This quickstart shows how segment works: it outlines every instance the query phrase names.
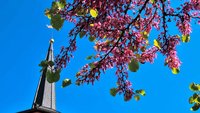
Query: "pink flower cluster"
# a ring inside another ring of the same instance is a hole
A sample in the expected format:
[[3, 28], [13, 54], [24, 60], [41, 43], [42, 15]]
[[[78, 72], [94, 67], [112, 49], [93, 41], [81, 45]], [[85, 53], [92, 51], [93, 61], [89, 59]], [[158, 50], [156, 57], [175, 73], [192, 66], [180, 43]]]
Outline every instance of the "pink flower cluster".
[[65, 49], [64, 45], [61, 49], [60, 54], [56, 56], [55, 62], [56, 66], [55, 64], [55, 69], [61, 69], [66, 67], [68, 65], [66, 64], [70, 62], [70, 58], [72, 58], [73, 57], [72, 52], [74, 52], [76, 49], [76, 40], [74, 39], [72, 40], [71, 38], [69, 41], [70, 46], [66, 47]]
[[123, 92], [124, 96], [124, 100], [127, 101], [131, 99], [134, 93], [133, 91], [132, 84], [128, 79], [127, 81], [128, 77], [128, 74], [126, 70], [126, 65], [122, 64], [120, 65], [118, 65], [117, 68], [116, 74], [118, 78], [117, 81], [117, 87], [118, 85], [117, 90], [117, 92], [120, 94], [122, 94]]
[[180, 6], [182, 6], [182, 8], [179, 7], [178, 9], [179, 13], [174, 13], [176, 12], [170, 13], [168, 13], [175, 17], [174, 19], [177, 21], [176, 24], [176, 25], [179, 29], [182, 34], [185, 35], [189, 35], [191, 32], [192, 31], [191, 26], [191, 19], [196, 19], [199, 23], [200, 15], [200, 1], [198, 0], [190, 0], [190, 2], [186, 2]]
[[[170, 0], [156, 0], [152, 4], [152, 1], [148, 0], [74, 0], [72, 3], [68, 2], [64, 9], [59, 9], [59, 14], [66, 20], [74, 23], [75, 27], [70, 31], [69, 36], [75, 37], [69, 41], [69, 46], [62, 49], [60, 53], [56, 58], [56, 68], [64, 68], [70, 60], [72, 56], [72, 52], [76, 51], [76, 38], [80, 33], [84, 33], [84, 37], [91, 37], [95, 38], [95, 42], [94, 49], [98, 52], [95, 56], [97, 61], [85, 65], [76, 75], [77, 79], [77, 84], [91, 83], [94, 84], [95, 80], [99, 80], [101, 73], [111, 68], [116, 67], [117, 85], [118, 83], [117, 89], [120, 94], [123, 93], [125, 100], [130, 100], [134, 94], [134, 91], [132, 87], [131, 83], [128, 79], [128, 65], [131, 61], [133, 59], [142, 63], [149, 62], [153, 63], [156, 56], [157, 52], [160, 52], [166, 56], [165, 61], [170, 68], [180, 68], [181, 62], [177, 56], [176, 47], [180, 40], [177, 36], [170, 36], [168, 31], [170, 30], [167, 22], [175, 22], [177, 27], [182, 35], [189, 35], [192, 31], [190, 22], [194, 19], [200, 22], [200, 0], [190, 0], [184, 3], [179, 7], [175, 8], [171, 7]], [[153, 47], [146, 43], [150, 39], [149, 34], [152, 30], [156, 30], [159, 33], [157, 38], [160, 43], [160, 48], [153, 46]], [[90, 14], [91, 9], [96, 10], [97, 16], [95, 17]]]
[[99, 69], [98, 67], [97, 69], [98, 64], [96, 63], [92, 63], [90, 64], [86, 64], [76, 75], [77, 78], [76, 83], [78, 85], [80, 85], [84, 83], [90, 84], [89, 83], [95, 84], [94, 83], [95, 80], [99, 80], [100, 76], [100, 72], [101, 73]]
[[176, 24], [180, 31], [183, 35], [189, 35], [190, 34], [192, 30], [191, 29], [190, 21], [190, 17], [186, 15], [183, 16], [184, 20], [180, 21], [181, 20], [177, 21], [177, 23]]
[[181, 61], [179, 59], [177, 55], [176, 49], [177, 43], [178, 45], [180, 41], [180, 37], [176, 36], [170, 36], [169, 39], [167, 39], [162, 52], [164, 54], [167, 56], [165, 60], [165, 62], [171, 69], [174, 68], [179, 69], [180, 65], [181, 65]]
[[144, 52], [141, 54], [140, 62], [144, 63], [147, 62], [153, 63], [155, 58], [157, 57], [156, 53], [158, 50], [158, 48], [154, 46], [152, 48], [148, 49]]

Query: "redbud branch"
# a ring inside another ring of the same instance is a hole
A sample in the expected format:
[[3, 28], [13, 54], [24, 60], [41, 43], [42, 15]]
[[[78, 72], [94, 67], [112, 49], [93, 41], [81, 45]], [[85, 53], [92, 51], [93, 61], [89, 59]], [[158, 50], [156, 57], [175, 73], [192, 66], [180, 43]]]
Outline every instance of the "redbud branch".
[[150, 25], [153, 20], [154, 19], [157, 12], [157, 8], [158, 10], [157, 6], [154, 12], [153, 16], [149, 22], [144, 26], [142, 30], [145, 30], [148, 25]]
[[161, 0], [162, 6], [162, 10], [163, 18], [162, 16], [163, 22], [163, 26], [164, 32], [164, 36], [163, 37], [165, 41], [167, 38], [167, 31], [166, 27], [167, 29], [166, 18], [165, 5], [164, 1], [162, 0]]

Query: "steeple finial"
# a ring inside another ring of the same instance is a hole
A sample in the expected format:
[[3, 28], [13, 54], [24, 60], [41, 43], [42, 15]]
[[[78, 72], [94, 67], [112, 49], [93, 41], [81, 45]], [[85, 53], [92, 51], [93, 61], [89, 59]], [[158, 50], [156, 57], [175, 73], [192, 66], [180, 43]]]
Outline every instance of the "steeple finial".
[[50, 43], [54, 43], [54, 39], [52, 37], [50, 40]]

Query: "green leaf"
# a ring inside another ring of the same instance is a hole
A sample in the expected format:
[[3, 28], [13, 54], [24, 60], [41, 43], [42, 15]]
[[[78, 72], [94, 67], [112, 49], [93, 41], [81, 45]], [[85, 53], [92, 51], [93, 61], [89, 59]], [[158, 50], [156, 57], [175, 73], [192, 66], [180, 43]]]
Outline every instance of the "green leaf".
[[46, 77], [47, 77], [47, 81], [50, 83], [56, 82], [59, 81], [60, 77], [60, 74], [61, 70], [56, 70], [55, 73], [49, 70], [47, 70]]
[[53, 65], [54, 67], [54, 62], [52, 61], [48, 61], [48, 65], [52, 67]]
[[148, 39], [149, 35], [146, 31], [139, 33], [146, 39]]
[[153, 3], [151, 4], [155, 3], [155, 0], [150, 0], [150, 3]]
[[184, 42], [185, 43], [190, 41], [190, 35], [182, 35], [182, 42]]
[[66, 4], [66, 0], [60, 0], [60, 3], [65, 4]]
[[61, 70], [59, 69], [60, 70], [56, 70], [54, 74], [54, 78], [53, 76], [54, 79], [54, 83], [55, 82], [59, 81], [60, 77], [60, 74]]
[[95, 18], [98, 16], [98, 11], [95, 9], [91, 9], [90, 11], [90, 15]]
[[58, 6], [60, 9], [64, 8], [66, 4], [66, 0], [60, 0], [60, 2], [56, 2]]
[[189, 90], [196, 91], [200, 91], [200, 84], [191, 83], [189, 87], [191, 89]]
[[174, 68], [172, 68], [172, 73], [174, 74], [178, 74], [180, 71], [180, 69]]
[[199, 95], [196, 93], [194, 93], [192, 97], [193, 103], [197, 103], [200, 104], [200, 95]]
[[83, 38], [86, 33], [85, 31], [81, 31], [79, 34], [80, 38]]
[[47, 70], [46, 77], [47, 77], [47, 81], [50, 83], [53, 83], [54, 81], [54, 73], [49, 70]]
[[83, 8], [79, 8], [77, 11], [77, 15], [80, 16], [85, 16], [87, 13], [85, 9]]
[[49, 18], [47, 19], [51, 19], [51, 13], [50, 9], [46, 9], [45, 11], [45, 15]]
[[53, 15], [52, 13], [51, 18], [51, 23], [52, 27], [56, 29], [56, 30], [60, 30], [62, 28], [64, 21], [65, 20], [61, 18], [60, 14]]
[[65, 79], [64, 81], [63, 79], [62, 86], [63, 88], [70, 85], [71, 84], [71, 80], [69, 79]]
[[155, 46], [159, 49], [161, 49], [161, 45], [159, 41], [155, 39], [154, 40], [154, 46]]
[[93, 58], [93, 55], [90, 55], [89, 57], [88, 55], [86, 59], [89, 60]]
[[192, 104], [194, 103], [194, 100], [192, 95], [189, 99], [189, 103]]
[[196, 84], [197, 88], [198, 86], [198, 91], [200, 91], [200, 84]]
[[93, 42], [96, 38], [94, 36], [90, 36], [89, 39], [90, 42]]
[[136, 58], [140, 59], [141, 58], [140, 54], [135, 54]]
[[194, 104], [195, 105], [191, 108], [190, 109], [191, 111], [195, 111], [199, 109], [200, 108], [200, 104], [196, 104], [198, 103]]
[[200, 104], [200, 96], [199, 94], [196, 100], [196, 103]]
[[146, 94], [145, 90], [136, 90], [136, 93], [141, 94], [139, 95], [145, 96]]
[[133, 59], [132, 59], [130, 63], [128, 65], [129, 70], [133, 72], [135, 72], [139, 69], [139, 65], [138, 61], [137, 61]]
[[197, 99], [198, 98], [198, 94], [196, 93], [194, 93], [193, 96], [194, 99]]
[[110, 93], [112, 96], [116, 96], [117, 92], [117, 89], [116, 88], [112, 88], [110, 89]]
[[199, 103], [200, 105], [200, 94], [199, 94], [197, 99], [197, 103]]
[[[52, 4], [51, 9], [46, 9], [45, 11], [45, 15], [50, 19], [53, 17], [51, 16], [55, 16], [55, 15], [58, 11], [59, 10], [65, 7], [66, 3], [66, 0], [59, 0], [61, 1], [52, 2]], [[56, 27], [55, 28], [56, 30]]]
[[78, 86], [82, 85], [81, 84], [81, 83], [78, 79], [75, 84]]
[[52, 2], [52, 4], [51, 8], [52, 12], [56, 12], [56, 9], [57, 11], [59, 7], [57, 2]]
[[140, 96], [139, 95], [135, 95], [134, 98], [137, 102], [138, 101], [140, 100]]
[[89, 65], [91, 69], [95, 68], [96, 66], [92, 63], [87, 64]]
[[45, 61], [40, 61], [42, 62], [38, 65], [44, 68], [46, 68], [48, 65], [48, 61], [44, 60]]

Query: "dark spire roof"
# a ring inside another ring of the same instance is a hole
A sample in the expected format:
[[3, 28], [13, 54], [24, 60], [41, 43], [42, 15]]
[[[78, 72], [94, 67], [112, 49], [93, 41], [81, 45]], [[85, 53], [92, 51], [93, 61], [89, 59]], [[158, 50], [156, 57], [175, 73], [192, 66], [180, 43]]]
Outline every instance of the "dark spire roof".
[[[49, 113], [58, 113], [60, 112], [56, 111], [55, 98], [55, 83], [49, 83], [46, 78], [47, 69], [48, 70], [50, 69], [48, 68], [46, 69], [44, 69], [41, 74], [39, 82], [35, 96], [33, 103], [32, 108], [28, 110], [20, 112], [18, 113], [30, 113], [34, 112], [38, 111], [36, 112]], [[54, 61], [53, 48], [53, 44], [54, 40], [52, 38], [50, 41], [49, 49], [48, 47], [48, 52], [46, 58], [47, 61]]]
[[[35, 108], [41, 106], [46, 107], [52, 109], [56, 109], [55, 104], [55, 84], [53, 83], [49, 83], [46, 79], [46, 73], [48, 69], [48, 68], [44, 70], [43, 69], [42, 75], [41, 75], [37, 90], [35, 96], [32, 108]], [[54, 61], [53, 48], [53, 39], [51, 39], [48, 51], [46, 58], [46, 61]]]

